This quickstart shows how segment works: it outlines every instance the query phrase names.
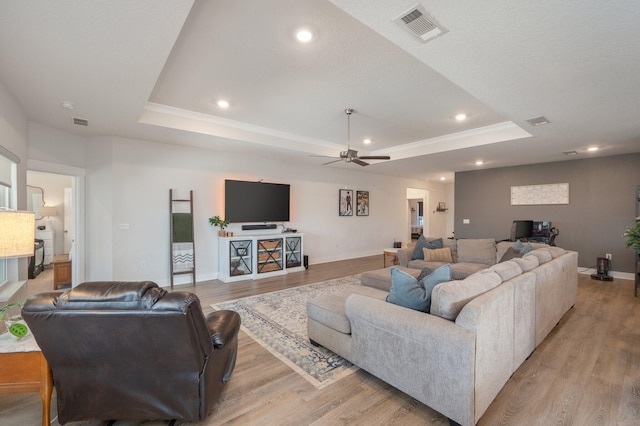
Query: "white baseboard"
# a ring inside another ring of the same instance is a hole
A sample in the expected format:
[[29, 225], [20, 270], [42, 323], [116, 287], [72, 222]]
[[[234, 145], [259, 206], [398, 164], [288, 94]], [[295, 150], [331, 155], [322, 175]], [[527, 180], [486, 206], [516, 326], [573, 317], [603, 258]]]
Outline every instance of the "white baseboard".
[[[613, 271], [609, 271], [609, 275], [613, 277], [614, 278], [630, 280], [634, 280], [634, 273], [621, 272]], [[587, 275], [596, 274], [598, 270], [591, 268], [578, 268], [578, 273]]]

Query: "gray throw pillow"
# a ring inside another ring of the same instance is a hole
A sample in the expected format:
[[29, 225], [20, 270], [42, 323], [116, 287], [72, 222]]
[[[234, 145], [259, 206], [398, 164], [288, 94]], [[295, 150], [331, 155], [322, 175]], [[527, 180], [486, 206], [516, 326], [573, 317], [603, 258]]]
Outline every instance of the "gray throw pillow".
[[509, 247], [502, 257], [501, 258], [499, 263], [500, 263], [516, 258], [520, 258], [524, 255], [523, 254], [519, 252], [513, 247]]
[[424, 259], [423, 248], [432, 249], [436, 249], [443, 248], [442, 238], [435, 239], [429, 242], [428, 242], [426, 238], [423, 233], [419, 238], [416, 243], [412, 256], [411, 260]]

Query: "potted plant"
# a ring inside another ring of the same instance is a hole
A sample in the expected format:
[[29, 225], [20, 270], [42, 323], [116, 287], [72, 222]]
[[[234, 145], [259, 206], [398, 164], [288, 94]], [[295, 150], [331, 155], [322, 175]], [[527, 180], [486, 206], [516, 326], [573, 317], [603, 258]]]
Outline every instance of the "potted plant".
[[216, 216], [209, 218], [209, 221], [210, 225], [220, 227], [219, 236], [226, 236], [226, 232], [223, 230], [229, 225], [229, 221], [225, 219], [221, 219], [220, 216], [216, 215]]
[[636, 252], [640, 252], [640, 220], [637, 220], [634, 225], [627, 228], [624, 233], [623, 236], [625, 239], [626, 237], [625, 246]]
[[23, 324], [22, 318], [19, 314], [11, 316], [5, 318], [5, 314], [12, 308], [17, 307], [21, 308], [23, 305], [23, 303], [9, 303], [0, 309], [0, 321], [4, 321], [6, 328], [11, 334], [19, 339], [23, 337], [28, 333], [28, 329], [24, 323]]

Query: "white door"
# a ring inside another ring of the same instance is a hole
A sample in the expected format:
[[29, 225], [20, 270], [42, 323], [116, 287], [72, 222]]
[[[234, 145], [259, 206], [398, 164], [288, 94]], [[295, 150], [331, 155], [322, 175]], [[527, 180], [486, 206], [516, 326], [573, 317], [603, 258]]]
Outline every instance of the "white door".
[[74, 226], [73, 213], [74, 209], [73, 204], [72, 188], [64, 188], [64, 253], [70, 253], [73, 241], [74, 235]]

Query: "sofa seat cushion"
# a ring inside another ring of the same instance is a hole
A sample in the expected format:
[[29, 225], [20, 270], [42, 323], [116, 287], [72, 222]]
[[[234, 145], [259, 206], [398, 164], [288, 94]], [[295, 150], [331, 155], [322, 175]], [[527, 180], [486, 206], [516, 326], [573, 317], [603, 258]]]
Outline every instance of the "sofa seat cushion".
[[[391, 268], [381, 268], [381, 269], [363, 272], [361, 276], [361, 284], [364, 286], [370, 287], [389, 292], [391, 287]], [[421, 269], [411, 268], [396, 266], [396, 268], [416, 278], [420, 275]]]
[[[477, 272], [487, 268], [488, 265], [477, 263], [451, 263], [451, 272], [453, 281], [463, 279]], [[416, 260], [409, 262], [409, 269], [417, 269], [426, 273], [429, 273], [446, 264], [446, 262], [427, 262], [420, 260]]]
[[431, 314], [453, 321], [465, 305], [475, 297], [496, 287], [502, 283], [501, 277], [493, 270], [485, 269], [471, 275], [463, 280], [455, 280], [439, 284], [432, 290], [431, 309]]
[[494, 239], [457, 239], [457, 254], [458, 262], [473, 263], [479, 263], [490, 266], [496, 263], [496, 243]]
[[369, 287], [356, 285], [349, 288], [339, 290], [321, 295], [312, 299], [307, 302], [307, 313], [308, 317], [328, 327], [345, 334], [351, 334], [351, 329], [350, 323], [345, 311], [345, 302], [347, 297], [352, 294], [359, 294], [380, 300], [385, 301], [388, 292]]

